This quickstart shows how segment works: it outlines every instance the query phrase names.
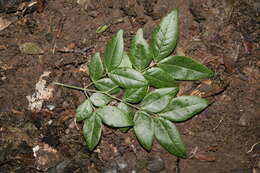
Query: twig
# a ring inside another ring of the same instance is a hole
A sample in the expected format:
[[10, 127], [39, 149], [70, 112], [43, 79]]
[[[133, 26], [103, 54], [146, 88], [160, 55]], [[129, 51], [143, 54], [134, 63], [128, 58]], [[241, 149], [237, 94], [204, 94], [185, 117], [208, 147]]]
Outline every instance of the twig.
[[181, 159], [177, 158], [176, 165], [176, 173], [180, 173], [180, 160]]
[[247, 151], [247, 154], [253, 151], [255, 146], [258, 144], [260, 144], [260, 141], [257, 142], [251, 146], [250, 150]]
[[220, 125], [224, 119], [224, 117], [222, 117], [222, 118], [219, 122], [216, 127], [213, 128], [213, 131], [215, 131]]
[[157, 65], [157, 63], [153, 63], [153, 64], [142, 70], [141, 72], [144, 72], [153, 67]]

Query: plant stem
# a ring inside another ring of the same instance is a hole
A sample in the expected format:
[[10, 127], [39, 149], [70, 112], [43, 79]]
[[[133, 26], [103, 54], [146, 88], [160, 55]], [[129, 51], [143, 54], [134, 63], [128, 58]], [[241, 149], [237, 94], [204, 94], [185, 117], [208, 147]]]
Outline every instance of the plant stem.
[[142, 110], [139, 107], [129, 103], [121, 99], [109, 94], [108, 92], [114, 89], [115, 89], [115, 87], [105, 92], [91, 89], [78, 87], [76, 86], [69, 85], [57, 82], [54, 82], [55, 85], [57, 85], [73, 89], [84, 91], [92, 92], [96, 92], [104, 94], [116, 100], [124, 103], [133, 108], [137, 109], [138, 110]]
[[153, 67], [157, 65], [157, 63], [153, 63], [153, 64], [149, 66], [141, 71], [142, 73]]

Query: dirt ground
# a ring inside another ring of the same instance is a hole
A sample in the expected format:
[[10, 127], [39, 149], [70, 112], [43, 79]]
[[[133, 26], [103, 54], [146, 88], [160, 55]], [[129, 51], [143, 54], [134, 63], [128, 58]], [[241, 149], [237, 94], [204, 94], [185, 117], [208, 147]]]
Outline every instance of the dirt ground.
[[[29, 2], [21, 0], [0, 0], [0, 18], [11, 21], [10, 25], [4, 29], [0, 30], [0, 173], [46, 172], [51, 173], [121, 173], [146, 173], [150, 172], [173, 173], [259, 173], [260, 165], [260, 77], [259, 73], [260, 63], [260, 22], [260, 1], [256, 0], [118, 0], [48, 0], [42, 12], [31, 9], [21, 10], [21, 4]], [[181, 82], [181, 94], [200, 95], [209, 99], [212, 103], [205, 111], [186, 122], [177, 124], [183, 136], [189, 155], [188, 159], [179, 160], [162, 149], [158, 144], [154, 143], [153, 149], [149, 154], [139, 145], [135, 138], [132, 130], [125, 134], [108, 128], [104, 128], [101, 143], [93, 153], [88, 152], [82, 135], [81, 124], [74, 124], [75, 109], [85, 98], [84, 94], [78, 91], [55, 86], [51, 83], [56, 81], [72, 85], [83, 86], [89, 83], [89, 78], [86, 68], [86, 64], [93, 53], [104, 50], [106, 41], [119, 29], [123, 29], [126, 48], [129, 48], [130, 41], [138, 28], [144, 28], [146, 39], [150, 38], [153, 26], [173, 8], [180, 8], [180, 38], [175, 54], [190, 56], [202, 62], [215, 71], [215, 77], [209, 80], [192, 82]], [[40, 55], [29, 55], [21, 49], [22, 45], [30, 41], [42, 49]], [[95, 29], [105, 24], [110, 26], [106, 31], [98, 34]], [[38, 86], [45, 92], [39, 93]], [[33, 99], [39, 105], [32, 105]]]

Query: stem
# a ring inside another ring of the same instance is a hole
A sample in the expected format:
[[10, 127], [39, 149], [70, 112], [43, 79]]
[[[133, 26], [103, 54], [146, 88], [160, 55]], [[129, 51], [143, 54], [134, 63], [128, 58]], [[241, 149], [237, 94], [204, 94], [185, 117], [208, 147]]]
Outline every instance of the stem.
[[153, 63], [153, 64], [149, 66], [141, 71], [142, 73], [151, 68], [157, 65], [157, 63]]
[[76, 87], [78, 86], [73, 86], [57, 82], [54, 82], [55, 85], [57, 85], [73, 89], [84, 91], [92, 92], [96, 92], [104, 94], [116, 100], [124, 103], [133, 108], [138, 109], [136, 110], [141, 110], [140, 108], [123, 100], [114, 96], [109, 94], [108, 92], [114, 89], [115, 89], [115, 87], [111, 89], [106, 92], [95, 90], [86, 88]]
[[89, 91], [92, 89], [83, 88], [75, 86], [65, 84], [57, 82], [54, 82], [55, 85], [57, 85], [69, 88], [83, 91], [96, 92], [94, 91]]

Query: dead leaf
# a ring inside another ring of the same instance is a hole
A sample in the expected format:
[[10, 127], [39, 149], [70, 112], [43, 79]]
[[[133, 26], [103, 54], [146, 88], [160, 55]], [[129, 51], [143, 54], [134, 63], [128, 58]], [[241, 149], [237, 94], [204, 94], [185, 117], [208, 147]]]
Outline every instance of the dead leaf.
[[214, 156], [210, 156], [209, 154], [205, 152], [200, 150], [199, 147], [196, 146], [191, 152], [191, 156], [189, 157], [190, 159], [194, 158], [201, 161], [213, 162], [217, 160], [216, 159]]
[[20, 47], [21, 52], [25, 54], [32, 55], [39, 55], [44, 53], [44, 51], [36, 44], [31, 42], [27, 42], [27, 43], [22, 44]]

